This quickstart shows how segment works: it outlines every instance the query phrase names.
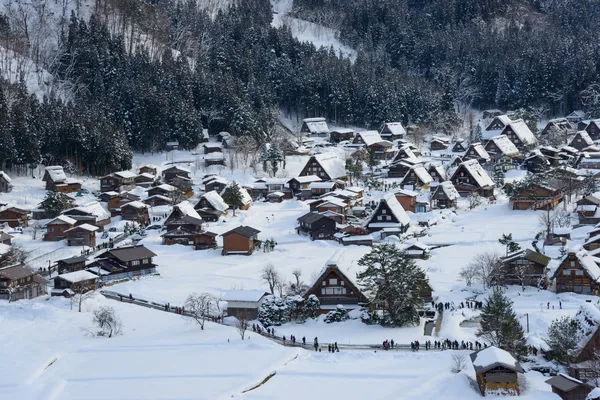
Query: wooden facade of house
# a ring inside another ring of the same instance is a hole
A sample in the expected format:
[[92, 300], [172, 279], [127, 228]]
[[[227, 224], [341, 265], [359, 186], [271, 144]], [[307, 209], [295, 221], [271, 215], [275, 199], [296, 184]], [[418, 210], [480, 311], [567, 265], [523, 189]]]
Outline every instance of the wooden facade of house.
[[400, 160], [395, 162], [388, 167], [388, 172], [387, 176], [390, 178], [404, 178], [406, 175], [412, 168], [415, 164], [404, 160]]
[[77, 257], [72, 257], [65, 259], [57, 261], [56, 267], [57, 273], [61, 274], [78, 271], [85, 269], [87, 258], [83, 256], [79, 256]]
[[15, 301], [21, 299], [32, 299], [47, 294], [47, 281], [35, 271], [21, 264], [17, 264], [0, 268], [0, 300], [4, 300]]
[[534, 183], [533, 183], [522, 189], [511, 198], [513, 210], [553, 210], [563, 199], [564, 194], [560, 190]]
[[0, 210], [0, 223], [4, 223], [13, 228], [22, 227], [28, 227], [28, 211], [24, 210], [14, 207], [8, 207]]
[[298, 218], [298, 225], [296, 228], [297, 233], [308, 236], [313, 240], [332, 240], [336, 231], [336, 222], [324, 215], [315, 212], [311, 212]]
[[146, 204], [152, 207], [167, 205], [171, 205], [173, 201], [169, 198], [165, 196], [161, 195], [153, 195], [155, 196], [150, 196], [143, 201]]
[[471, 160], [461, 163], [455, 171], [450, 180], [458, 192], [465, 195], [475, 194], [475, 193], [483, 197], [492, 197], [494, 194], [494, 183], [476, 160]]
[[65, 231], [67, 238], [67, 242], [68, 246], [81, 246], [96, 247], [96, 232], [99, 228], [95, 226], [88, 224], [83, 224], [74, 227]]
[[571, 292], [581, 294], [598, 294], [599, 285], [598, 280], [600, 277], [600, 267], [595, 263], [595, 258], [589, 255], [586, 250], [575, 251], [570, 251], [561, 261], [559, 266], [556, 270], [553, 277], [556, 282], [556, 293]]
[[85, 271], [78, 271], [74, 272], [71, 272], [59, 275], [54, 278], [54, 288], [52, 291], [52, 295], [64, 295], [65, 297], [69, 297], [74, 293], [83, 293], [97, 289], [99, 285], [100, 279], [98, 276], [91, 272]]
[[511, 285], [523, 285], [546, 288], [547, 287], [546, 272], [550, 258], [538, 252], [528, 249], [524, 249], [502, 258], [502, 264], [506, 272], [505, 283]]
[[590, 384], [581, 381], [565, 374], [560, 373], [546, 381], [552, 388], [552, 392], [559, 396], [563, 400], [586, 400], [588, 395], [594, 387]]
[[585, 128], [585, 130], [591, 138], [592, 140], [597, 141], [595, 140], [600, 140], [600, 120], [593, 120], [589, 122]]
[[487, 394], [500, 394], [518, 396], [520, 392], [518, 378], [518, 373], [525, 373], [521, 366], [513, 356], [509, 353], [494, 346], [490, 346], [482, 350], [469, 354], [476, 374], [476, 382], [483, 396]]
[[156, 179], [155, 175], [154, 175], [147, 173], [142, 173], [140, 174], [134, 178], [134, 181], [137, 186], [144, 187], [149, 187], [154, 183]]
[[345, 129], [336, 129], [331, 131], [330, 133], [330, 137], [329, 139], [331, 143], [338, 143], [342, 141], [347, 141], [345, 140], [351, 141], [353, 140], [355, 135], [355, 131], [352, 129], [347, 129], [343, 128]]
[[4, 171], [0, 171], [0, 192], [9, 193], [12, 189], [11, 179]]
[[67, 234], [65, 232], [70, 229], [73, 228], [77, 221], [67, 216], [61, 215], [46, 223], [46, 232], [43, 238], [44, 241], [59, 241], [67, 238]]
[[156, 266], [153, 262], [153, 258], [157, 255], [142, 245], [135, 245], [133, 246], [121, 247], [108, 250], [97, 256], [93, 263], [88, 266], [87, 270], [100, 276], [103, 282], [108, 282], [117, 280], [128, 279], [140, 276], [151, 274], [156, 272]]
[[149, 208], [146, 204], [139, 201], [134, 201], [126, 204], [121, 207], [121, 215], [123, 220], [133, 221], [137, 222], [141, 224], [147, 224], [149, 221]]
[[458, 140], [460, 141], [456, 141], [452, 146], [452, 150], [451, 151], [455, 153], [462, 153], [466, 151], [467, 147], [465, 142], [461, 140]]
[[306, 292], [303, 296], [307, 300], [309, 296], [314, 295], [319, 299], [321, 307], [321, 313], [326, 313], [335, 309], [338, 305], [342, 305], [346, 310], [350, 310], [368, 306], [368, 301], [365, 295], [359, 289], [340, 269], [337, 264], [330, 260], [309, 289]]
[[418, 193], [405, 190], [395, 191], [394, 195], [404, 210], [413, 212], [416, 212], [417, 203], [417, 199]]
[[121, 192], [135, 187], [135, 178], [137, 175], [128, 171], [120, 171], [105, 176], [100, 179], [100, 188], [101, 192], [105, 192], [112, 191]]
[[222, 255], [235, 254], [241, 254], [252, 255], [256, 245], [259, 241], [257, 234], [261, 232], [260, 231], [247, 226], [240, 226], [222, 234], [223, 240], [223, 246]]

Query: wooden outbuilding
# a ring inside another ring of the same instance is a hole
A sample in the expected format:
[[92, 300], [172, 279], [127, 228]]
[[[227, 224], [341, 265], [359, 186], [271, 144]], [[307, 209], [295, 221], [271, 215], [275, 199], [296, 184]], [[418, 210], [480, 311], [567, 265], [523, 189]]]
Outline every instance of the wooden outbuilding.
[[86, 261], [88, 260], [87, 257], [81, 256], [75, 256], [77, 257], [72, 257], [65, 259], [57, 261], [56, 269], [59, 274], [61, 274], [83, 270], [85, 269]]
[[257, 234], [261, 232], [260, 231], [251, 227], [245, 226], [239, 226], [231, 230], [222, 234], [223, 240], [223, 246], [222, 255], [235, 254], [242, 254], [251, 255], [259, 241]]
[[470, 354], [471, 361], [475, 370], [477, 384], [483, 396], [500, 394], [518, 396], [520, 393], [518, 377], [518, 373], [524, 373], [523, 369], [519, 363], [510, 353], [495, 346], [491, 346]]
[[587, 397], [594, 388], [591, 384], [583, 382], [565, 374], [560, 373], [544, 382], [548, 384], [552, 387], [552, 392], [558, 395], [563, 400], [586, 400]]
[[72, 272], [59, 275], [54, 278], [54, 288], [51, 292], [51, 296], [59, 296], [70, 297], [77, 293], [83, 293], [97, 289], [100, 282], [100, 277], [94, 273], [84, 270]]
[[258, 310], [263, 301], [270, 293], [264, 291], [254, 290], [233, 290], [225, 293], [222, 299], [227, 302], [227, 315], [242, 319], [249, 321], [257, 318], [258, 314]]
[[336, 222], [332, 219], [322, 214], [314, 212], [310, 212], [298, 218], [298, 225], [296, 228], [297, 233], [308, 236], [313, 240], [331, 240], [336, 231]]

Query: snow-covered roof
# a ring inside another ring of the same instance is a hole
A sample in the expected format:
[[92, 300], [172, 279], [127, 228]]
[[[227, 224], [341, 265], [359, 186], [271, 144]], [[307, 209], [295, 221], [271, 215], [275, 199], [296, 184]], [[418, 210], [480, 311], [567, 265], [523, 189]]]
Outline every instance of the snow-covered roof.
[[587, 395], [586, 400], [596, 400], [600, 399], [600, 388], [596, 387]]
[[48, 222], [46, 225], [55, 224], [66, 224], [73, 225], [78, 221], [66, 215], [60, 215]]
[[446, 196], [449, 200], [456, 200], [461, 197], [460, 196], [460, 195], [454, 186], [451, 181], [444, 181], [446, 182], [441, 182], [436, 190], [442, 190]]
[[481, 166], [477, 160], [473, 159], [474, 160], [469, 160], [459, 164], [464, 167], [477, 183], [481, 187], [494, 186], [494, 183], [487, 173]]
[[319, 117], [317, 118], [309, 118], [303, 119], [303, 122], [311, 133], [314, 134], [328, 133], [329, 131], [325, 118]]
[[45, 169], [48, 174], [51, 180], [56, 183], [66, 181], [67, 178], [62, 166], [49, 166]]
[[469, 146], [477, 153], [478, 157], [488, 160], [491, 158], [487, 151], [485, 150], [483, 145], [481, 143], [477, 142], [478, 143], [473, 143]]
[[215, 152], [207, 154], [204, 156], [205, 160], [211, 160], [215, 161], [216, 160], [220, 160], [224, 159], [224, 154], [220, 152]]
[[222, 300], [230, 302], [258, 302], [264, 296], [270, 294], [266, 292], [259, 290], [232, 290], [225, 293], [225, 294], [222, 298]]
[[600, 325], [600, 310], [593, 304], [585, 302], [580, 303], [580, 307], [574, 318], [577, 323], [576, 325], [579, 332], [579, 340], [576, 351], [577, 350], [581, 352], [593, 336]]
[[146, 204], [140, 201], [132, 201], [130, 202], [125, 204], [121, 207], [132, 207], [138, 209], [142, 209], [150, 207]]
[[150, 179], [155, 179], [155, 175], [146, 172], [141, 174], [138, 176], [144, 177]]
[[265, 180], [265, 184], [268, 185], [283, 185], [288, 181], [284, 178], [269, 178]]
[[205, 184], [214, 183], [227, 184], [229, 181], [225, 178], [220, 176], [212, 175], [203, 179], [203, 183]]
[[205, 198], [211, 205], [214, 209], [223, 212], [229, 208], [229, 206], [224, 201], [220, 195], [215, 191], [213, 191], [215, 190], [204, 193], [201, 197], [201, 198]]
[[495, 346], [491, 346], [477, 352], [471, 354], [471, 359], [476, 372], [477, 373], [482, 373], [497, 366], [502, 366], [518, 372], [524, 372], [522, 368], [515, 358], [510, 353]]
[[3, 171], [0, 171], [0, 176], [2, 176], [6, 182], [10, 183], [11, 182], [11, 178]]
[[[373, 218], [377, 215], [380, 208], [383, 204], [387, 204], [388, 207], [392, 213], [400, 223], [405, 226], [410, 224], [410, 219], [408, 215], [396, 198], [394, 193], [389, 193], [381, 199], [376, 209], [372, 214], [372, 222], [370, 221], [367, 226], [374, 227], [390, 227], [396, 225], [395, 223], [391, 223], [391, 225], [379, 226], [380, 223], [373, 220]], [[390, 224], [388, 221], [388, 223], [382, 222], [386, 224]]]
[[[240, 190], [241, 200], [244, 205], [248, 204], [252, 202], [252, 198], [246, 189], [240, 186]], [[230, 185], [236, 181], [233, 181], [230, 183], [222, 190], [221, 195], [222, 196]]]
[[571, 145], [579, 136], [587, 145], [591, 145], [590, 146], [594, 144], [594, 142], [586, 131], [578, 131], [574, 138], [573, 139], [570, 143]]
[[89, 232], [94, 232], [100, 229], [96, 226], [85, 223], [78, 226], [76, 226], [65, 231], [66, 232], [70, 232], [76, 230], [81, 229], [85, 230]]
[[401, 122], [388, 122], [390, 123], [385, 123], [383, 129], [382, 127], [382, 131], [387, 128], [387, 131], [392, 132], [390, 133], [394, 136], [402, 136], [406, 135], [406, 131]]
[[330, 181], [326, 181], [324, 182], [311, 182], [308, 187], [310, 189], [330, 189], [334, 187], [335, 186], [335, 182]]
[[413, 170], [421, 182], [425, 185], [427, 185], [433, 181], [433, 179], [429, 173], [424, 167], [423, 165], [419, 164], [412, 166], [412, 172]]
[[162, 171], [164, 175], [164, 173], [165, 171], [172, 170], [184, 172], [189, 173], [191, 173], [191, 170], [187, 168], [183, 167], [179, 165], [173, 165], [167, 168]]
[[425, 244], [419, 241], [410, 242], [410, 241], [405, 243], [406, 246], [404, 247], [407, 249], [411, 247], [415, 247], [424, 251], [428, 251], [429, 249], [429, 247]]
[[536, 144], [537, 140], [532, 132], [527, 125], [521, 118], [517, 120], [513, 121], [508, 125], [524, 145], [531, 144]]
[[202, 218], [197, 212], [189, 201], [185, 200], [176, 205], [173, 207], [177, 207], [182, 214], [191, 217], [195, 218], [199, 220], [202, 220]]
[[288, 182], [292, 180], [292, 179], [295, 180], [300, 183], [303, 183], [318, 182], [322, 179], [315, 175], [309, 175], [307, 176], [301, 176], [292, 178], [288, 180]]
[[346, 176], [346, 172], [345, 165], [344, 161], [338, 157], [335, 153], [328, 152], [314, 155], [315, 159], [321, 166], [330, 178], [333, 179], [341, 178]]
[[591, 278], [597, 282], [600, 278], [600, 268], [596, 262], [596, 258], [592, 256], [583, 248], [578, 247], [573, 249], [568, 253], [561, 259], [561, 264], [568, 258], [569, 254], [574, 254], [577, 259], [581, 265], [586, 271]]
[[416, 197], [420, 194], [418, 192], [410, 190], [404, 189], [397, 189], [394, 191], [394, 195], [397, 196], [401, 196]]
[[382, 137], [380, 136], [379, 132], [378, 132], [374, 130], [369, 130], [365, 131], [357, 132], [357, 135], [361, 137], [366, 146], [370, 146], [376, 143], [383, 141]]
[[446, 173], [441, 163], [437, 162], [431, 162], [427, 164], [426, 165], [426, 166], [428, 170], [429, 171], [433, 169], [440, 177], [442, 181], [446, 179]]
[[124, 179], [130, 178], [134, 178], [138, 175], [129, 171], [118, 171], [120, 172], [115, 172], [114, 175]]
[[342, 238], [342, 241], [345, 242], [350, 242], [367, 241], [371, 241], [373, 240], [373, 236], [370, 234], [366, 234], [368, 235], [355, 235]]
[[348, 207], [347, 203], [343, 200], [339, 198], [332, 196], [327, 196], [327, 197], [320, 199], [325, 201], [317, 206], [318, 208], [323, 207], [327, 205], [327, 203], [332, 204], [338, 207]]
[[98, 275], [97, 275], [85, 270], [78, 271], [62, 274], [56, 277], [68, 282], [75, 283], [88, 280], [92, 280], [99, 279]]
[[[155, 188], [159, 188], [167, 192], [171, 192], [176, 190], [177, 188], [174, 186], [167, 184], [162, 184], [155, 187]], [[146, 190], [150, 190], [154, 188], [154, 187], [151, 187]]]
[[519, 154], [519, 150], [517, 148], [510, 140], [506, 135], [498, 135], [490, 138], [490, 142], [493, 142], [504, 155], [509, 156], [515, 155]]
[[222, 143], [212, 142], [207, 142], [209, 143], [204, 143], [203, 146], [207, 148], [222, 148]]
[[93, 201], [81, 206], [76, 207], [66, 211], [75, 210], [79, 211], [96, 216], [98, 220], [102, 220], [110, 218], [110, 213], [102, 207], [100, 203], [96, 201]]

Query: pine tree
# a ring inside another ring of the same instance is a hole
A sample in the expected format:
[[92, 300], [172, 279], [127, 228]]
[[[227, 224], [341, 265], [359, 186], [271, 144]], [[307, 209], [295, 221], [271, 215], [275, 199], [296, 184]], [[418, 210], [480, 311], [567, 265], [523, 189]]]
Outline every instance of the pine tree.
[[521, 357], [526, 355], [526, 345], [523, 330], [512, 307], [512, 302], [499, 289], [495, 289], [485, 302], [481, 315], [481, 325], [476, 335], [486, 340], [496, 346], [510, 352], [516, 356]]
[[55, 191], [48, 191], [46, 196], [44, 200], [40, 203], [41, 208], [45, 211], [49, 218], [53, 218], [59, 215], [64, 211], [74, 206], [74, 200], [66, 194]]
[[502, 233], [502, 237], [497, 241], [501, 244], [505, 246], [506, 250], [506, 255], [517, 251], [521, 248], [519, 244], [513, 241], [512, 234], [513, 233], [511, 233], [507, 235]]
[[564, 316], [553, 321], [548, 329], [547, 337], [549, 338], [546, 341], [555, 358], [560, 361], [565, 363], [569, 363], [572, 357], [575, 356], [575, 352], [578, 348], [580, 336], [576, 321], [568, 316]]
[[241, 192], [242, 189], [239, 186], [237, 182], [234, 181], [226, 187], [223, 193], [223, 199], [229, 206], [233, 211], [233, 216], [235, 216], [236, 210], [244, 206], [243, 200], [243, 196]]
[[394, 326], [416, 325], [420, 321], [418, 311], [423, 303], [421, 296], [422, 291], [428, 284], [428, 280], [424, 271], [411, 259], [392, 244], [384, 244], [375, 247], [358, 261], [358, 265], [367, 269], [357, 274], [358, 283], [365, 291], [374, 305], [382, 308], [384, 314], [383, 323]]

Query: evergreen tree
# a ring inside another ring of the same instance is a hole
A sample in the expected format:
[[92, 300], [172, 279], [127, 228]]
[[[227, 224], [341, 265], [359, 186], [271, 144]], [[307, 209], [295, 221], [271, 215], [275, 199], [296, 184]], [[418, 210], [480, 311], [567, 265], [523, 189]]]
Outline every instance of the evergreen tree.
[[568, 316], [564, 316], [553, 321], [549, 327], [547, 334], [548, 338], [546, 341], [555, 359], [564, 363], [569, 363], [572, 357], [574, 357], [578, 348], [580, 339], [580, 334], [575, 320]]
[[243, 200], [243, 196], [241, 190], [245, 190], [239, 187], [237, 182], [234, 181], [225, 188], [222, 198], [229, 206], [233, 211], [233, 216], [235, 216], [236, 210], [244, 206]]
[[522, 357], [526, 355], [527, 350], [523, 330], [512, 307], [512, 302], [499, 289], [495, 289], [485, 302], [481, 315], [481, 325], [476, 335], [486, 340], [496, 346], [510, 352], [518, 357]]
[[357, 274], [358, 283], [365, 291], [374, 305], [382, 308], [384, 314], [383, 323], [392, 326], [414, 325], [419, 323], [418, 309], [423, 305], [421, 294], [428, 284], [428, 280], [424, 271], [411, 259], [392, 244], [383, 244], [375, 247], [358, 261], [358, 265], [366, 269]]
[[48, 191], [44, 200], [40, 204], [41, 208], [45, 211], [49, 218], [53, 218], [59, 215], [64, 211], [70, 208], [74, 207], [75, 202], [72, 198], [65, 194], [55, 191]]
[[504, 245], [506, 249], [506, 255], [517, 251], [521, 248], [519, 244], [513, 241], [512, 234], [511, 232], [510, 234], [506, 235], [507, 234], [502, 234], [501, 238], [498, 240], [500, 244]]

